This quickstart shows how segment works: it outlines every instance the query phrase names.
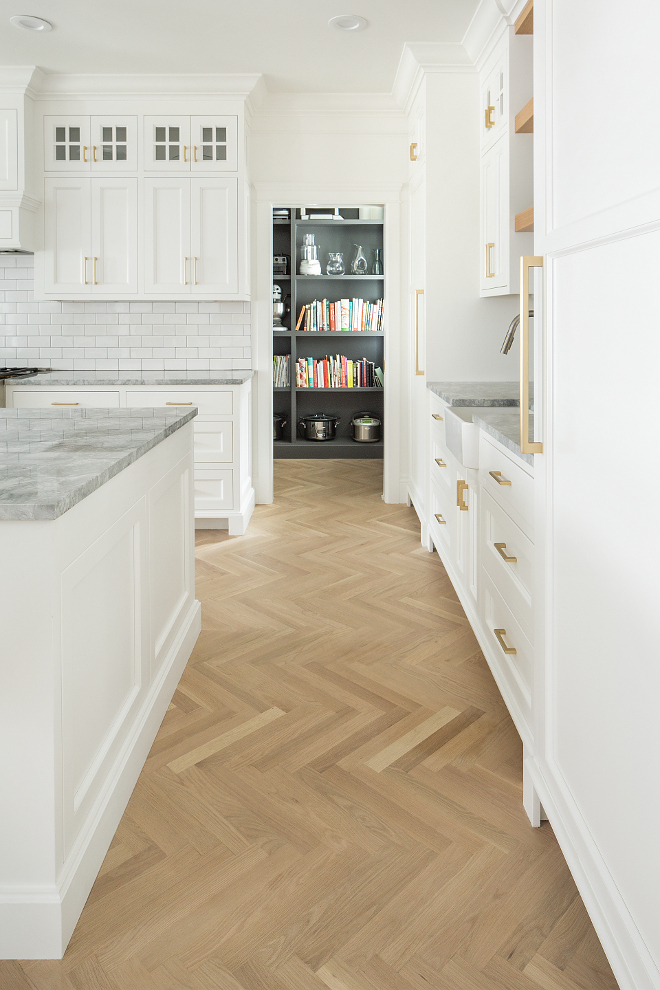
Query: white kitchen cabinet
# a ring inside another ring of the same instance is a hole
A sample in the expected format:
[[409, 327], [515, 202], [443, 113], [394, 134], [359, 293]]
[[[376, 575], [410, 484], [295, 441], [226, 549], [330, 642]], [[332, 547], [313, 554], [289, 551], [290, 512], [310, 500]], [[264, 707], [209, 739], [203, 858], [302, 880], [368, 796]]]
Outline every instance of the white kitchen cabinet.
[[16, 109], [0, 109], [0, 191], [13, 191], [18, 189], [18, 114]]
[[509, 169], [508, 143], [506, 136], [502, 136], [481, 158], [481, 222], [482, 232], [480, 285], [482, 292], [490, 290], [502, 290], [507, 286], [509, 275], [509, 254], [508, 250], [509, 232]]
[[479, 493], [476, 472], [458, 464], [455, 477], [455, 506], [453, 510], [455, 519], [455, 560], [457, 575], [465, 590], [476, 603], [477, 599], [478, 576], [477, 557], [479, 509]]
[[236, 172], [238, 168], [238, 119], [236, 115], [206, 116], [146, 115], [144, 119], [144, 167], [145, 171], [184, 172]]
[[80, 176], [45, 179], [45, 226], [43, 259], [45, 292], [52, 298], [113, 295], [122, 297], [137, 293], [137, 178], [89, 178]]
[[508, 76], [509, 70], [508, 46], [500, 47], [499, 50], [494, 54], [486, 65], [481, 77], [481, 148], [483, 152], [505, 133], [508, 124], [509, 94]]
[[217, 178], [191, 179], [183, 177], [145, 179], [145, 292], [178, 295], [198, 292], [222, 294], [238, 292], [238, 180], [234, 178]]
[[70, 174], [82, 172], [118, 172], [135, 171], [137, 167], [137, 116], [107, 115], [44, 115], [44, 167], [46, 171], [58, 171]]

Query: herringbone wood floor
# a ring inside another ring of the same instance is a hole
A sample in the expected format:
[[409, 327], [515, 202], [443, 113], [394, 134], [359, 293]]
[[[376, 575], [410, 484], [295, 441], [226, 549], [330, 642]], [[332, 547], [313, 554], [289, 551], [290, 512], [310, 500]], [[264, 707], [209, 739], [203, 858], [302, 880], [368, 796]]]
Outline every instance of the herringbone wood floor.
[[258, 508], [246, 536], [235, 539], [211, 531], [198, 534], [198, 596], [203, 604], [203, 631], [62, 962], [0, 963], [1, 990], [514, 990], [610, 990], [617, 987], [548, 823], [531, 830], [521, 808], [521, 745], [441, 562], [420, 547], [415, 511], [382, 503], [378, 461], [276, 461], [276, 503]]

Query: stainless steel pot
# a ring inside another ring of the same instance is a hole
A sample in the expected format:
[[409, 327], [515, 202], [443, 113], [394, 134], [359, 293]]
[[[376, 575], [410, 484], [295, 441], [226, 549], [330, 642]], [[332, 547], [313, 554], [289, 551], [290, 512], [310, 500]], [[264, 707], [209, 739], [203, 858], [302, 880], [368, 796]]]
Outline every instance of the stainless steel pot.
[[298, 431], [300, 436], [308, 440], [312, 440], [321, 441], [334, 439], [336, 434], [336, 426], [340, 422], [339, 417], [323, 413], [317, 413], [302, 417], [298, 422]]
[[356, 415], [351, 422], [353, 430], [353, 439], [358, 442], [366, 443], [379, 441], [381, 437], [381, 420], [368, 412], [364, 412]]
[[273, 440], [284, 440], [283, 430], [287, 423], [287, 418], [278, 414], [274, 414], [273, 419]]

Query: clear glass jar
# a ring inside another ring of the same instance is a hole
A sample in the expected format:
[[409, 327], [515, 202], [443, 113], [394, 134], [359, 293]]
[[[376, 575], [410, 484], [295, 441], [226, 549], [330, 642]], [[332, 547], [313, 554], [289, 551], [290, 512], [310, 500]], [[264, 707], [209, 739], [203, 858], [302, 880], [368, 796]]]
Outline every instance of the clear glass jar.
[[362, 246], [355, 244], [356, 252], [351, 268], [352, 274], [359, 275], [367, 274], [368, 268], [367, 260]]
[[328, 261], [326, 271], [327, 275], [345, 275], [345, 268], [343, 258], [343, 254], [340, 252], [329, 252]]

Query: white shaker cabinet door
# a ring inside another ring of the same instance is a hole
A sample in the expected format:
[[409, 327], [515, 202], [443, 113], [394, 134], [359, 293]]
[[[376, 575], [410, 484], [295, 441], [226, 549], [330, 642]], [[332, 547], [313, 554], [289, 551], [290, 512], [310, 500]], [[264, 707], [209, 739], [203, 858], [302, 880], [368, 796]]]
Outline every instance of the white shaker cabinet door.
[[238, 292], [238, 216], [237, 207], [238, 181], [234, 178], [213, 178], [191, 179], [191, 240], [193, 292], [212, 293], [225, 293]]
[[191, 163], [190, 116], [165, 115], [159, 116], [144, 116], [144, 127], [143, 166], [145, 171], [157, 171], [169, 173], [182, 172], [190, 173]]
[[482, 291], [501, 289], [507, 285], [508, 273], [509, 235], [508, 162], [506, 136], [498, 141], [481, 159], [481, 230], [482, 234], [480, 287]]
[[115, 293], [136, 294], [138, 289], [137, 266], [137, 178], [118, 179], [103, 178], [92, 180], [92, 266], [93, 290], [96, 294]]
[[90, 116], [67, 116], [44, 115], [44, 167], [46, 171], [58, 171], [70, 174], [91, 171]]
[[101, 116], [93, 115], [90, 119], [91, 165], [92, 172], [133, 172], [137, 170], [137, 116], [105, 115]]
[[193, 277], [193, 266], [190, 247], [190, 178], [169, 177], [145, 180], [144, 190], [145, 228], [144, 232], [145, 252], [145, 293], [181, 294], [190, 293]]
[[191, 172], [236, 172], [238, 168], [238, 119], [235, 115], [225, 116], [205, 116], [193, 115], [191, 119], [191, 137], [192, 151]]
[[45, 179], [45, 204], [44, 287], [46, 292], [55, 294], [61, 298], [68, 298], [68, 293], [78, 294], [91, 291], [93, 282], [91, 239], [91, 198], [90, 179], [83, 177], [75, 178], [64, 177]]

